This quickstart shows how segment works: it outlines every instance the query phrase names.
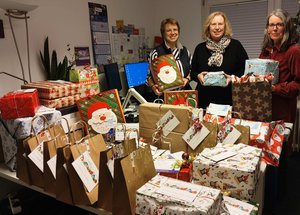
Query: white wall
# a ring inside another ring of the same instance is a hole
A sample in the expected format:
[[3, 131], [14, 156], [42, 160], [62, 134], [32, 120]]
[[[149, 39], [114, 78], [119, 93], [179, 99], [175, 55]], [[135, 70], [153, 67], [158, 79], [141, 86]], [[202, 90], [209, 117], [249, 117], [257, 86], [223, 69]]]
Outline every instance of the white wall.
[[[50, 50], [55, 49], [58, 55], [58, 60], [61, 61], [64, 55], [70, 56], [67, 50], [67, 44], [70, 43], [72, 47], [77, 46], [89, 46], [92, 57], [92, 53], [89, 16], [88, 9], [88, 2], [92, 2], [106, 5], [108, 10], [109, 25], [115, 25], [116, 19], [123, 19], [126, 24], [133, 24], [138, 27], [145, 27], [147, 35], [153, 39], [153, 31], [155, 24], [153, 21], [153, 6], [152, 1], [126, 0], [127, 1], [105, 0], [98, 1], [78, 0], [13, 0], [25, 4], [38, 5], [38, 8], [29, 13], [30, 18], [28, 22], [29, 26], [30, 40], [30, 52], [32, 81], [44, 80], [45, 76], [42, 70], [39, 54], [39, 50], [43, 50], [43, 44], [46, 37], [49, 36], [49, 42]], [[14, 44], [11, 30], [9, 24], [8, 17], [4, 15], [5, 11], [0, 8], [0, 17], [3, 21], [4, 26], [5, 38], [0, 40], [0, 72], [6, 72], [22, 78], [21, 69]], [[25, 21], [17, 19], [12, 19], [12, 22], [21, 54], [26, 77], [29, 82], [26, 50]], [[2, 74], [0, 77], [0, 96], [12, 90], [18, 90], [23, 82]]]

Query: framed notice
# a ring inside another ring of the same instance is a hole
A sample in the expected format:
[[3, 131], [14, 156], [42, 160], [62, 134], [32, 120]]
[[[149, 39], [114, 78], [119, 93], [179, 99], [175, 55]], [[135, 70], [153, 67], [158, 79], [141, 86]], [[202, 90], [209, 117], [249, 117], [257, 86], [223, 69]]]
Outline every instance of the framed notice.
[[90, 25], [92, 41], [93, 52], [94, 62], [98, 67], [103, 64], [107, 64], [112, 62], [110, 43], [109, 27], [108, 22], [107, 9], [106, 5], [99, 4], [88, 2], [89, 7]]

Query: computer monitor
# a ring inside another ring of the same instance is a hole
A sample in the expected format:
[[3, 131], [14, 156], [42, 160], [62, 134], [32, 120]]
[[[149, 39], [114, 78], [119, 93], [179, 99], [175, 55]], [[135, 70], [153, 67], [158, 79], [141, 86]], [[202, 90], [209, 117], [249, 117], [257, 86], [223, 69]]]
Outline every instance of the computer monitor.
[[140, 62], [138, 63], [129, 63], [124, 65], [124, 70], [125, 72], [128, 85], [128, 88], [133, 88], [142, 85], [146, 84], [146, 80], [148, 72], [149, 62]]
[[118, 66], [118, 64], [116, 63], [110, 63], [112, 64], [108, 64], [104, 65], [105, 76], [107, 81], [107, 86], [108, 90], [113, 89], [122, 90], [122, 86], [121, 82], [120, 77]]

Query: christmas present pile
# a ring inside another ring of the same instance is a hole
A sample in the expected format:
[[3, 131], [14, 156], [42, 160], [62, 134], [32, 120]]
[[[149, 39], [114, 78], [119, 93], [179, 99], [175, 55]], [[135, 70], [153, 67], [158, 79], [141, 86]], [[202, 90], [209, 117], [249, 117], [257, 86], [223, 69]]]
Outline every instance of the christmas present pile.
[[178, 214], [182, 214], [191, 215], [189, 214], [205, 215], [210, 214], [215, 215], [219, 213], [220, 206], [222, 198], [220, 190], [190, 183], [167, 177], [158, 175], [157, 175], [136, 191], [136, 214], [142, 215], [163, 214], [168, 214], [173, 215]]
[[256, 189], [256, 185], [259, 177], [259, 173], [261, 150], [255, 147], [248, 146], [243, 144], [238, 144], [231, 147], [222, 147], [208, 148], [202, 151], [202, 153], [193, 161], [193, 179], [194, 183], [219, 189], [225, 192], [230, 192], [231, 196], [235, 197], [239, 199], [251, 200], [254, 196]]
[[74, 105], [76, 101], [80, 98], [80, 94], [81, 86], [80, 84], [73, 83], [59, 80], [57, 81], [52, 81], [49, 80], [45, 81], [34, 82], [26, 84], [25, 84], [20, 87], [23, 89], [35, 88], [37, 89], [41, 104], [48, 107], [53, 108], [59, 108], [66, 107], [72, 105]]

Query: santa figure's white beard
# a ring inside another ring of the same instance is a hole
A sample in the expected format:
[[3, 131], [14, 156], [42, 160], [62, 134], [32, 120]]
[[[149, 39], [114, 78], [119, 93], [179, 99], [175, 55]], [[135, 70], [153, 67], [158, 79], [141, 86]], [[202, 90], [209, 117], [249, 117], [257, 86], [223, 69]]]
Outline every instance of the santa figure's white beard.
[[[177, 75], [175, 69], [173, 67], [169, 66], [166, 66], [161, 68], [158, 74], [158, 76], [162, 82], [168, 84], [173, 83], [176, 79]], [[168, 72], [170, 73], [165, 73]]]

